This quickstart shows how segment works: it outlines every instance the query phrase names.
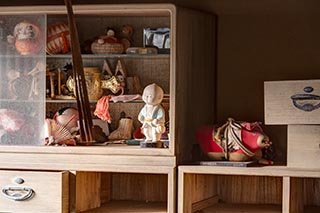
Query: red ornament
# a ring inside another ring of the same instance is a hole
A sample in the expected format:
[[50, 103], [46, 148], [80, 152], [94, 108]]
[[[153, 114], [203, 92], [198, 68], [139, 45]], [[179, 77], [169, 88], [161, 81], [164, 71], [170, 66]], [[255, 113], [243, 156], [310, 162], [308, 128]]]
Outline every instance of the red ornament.
[[24, 21], [17, 24], [14, 29], [14, 33], [15, 45], [16, 49], [20, 54], [24, 55], [37, 54], [41, 49], [43, 45], [43, 34], [39, 26], [33, 23], [25, 21]]
[[64, 23], [59, 22], [49, 26], [47, 30], [47, 43], [46, 50], [48, 54], [62, 54], [70, 52], [71, 49], [70, 44], [71, 43], [70, 38], [70, 34], [68, 26]]

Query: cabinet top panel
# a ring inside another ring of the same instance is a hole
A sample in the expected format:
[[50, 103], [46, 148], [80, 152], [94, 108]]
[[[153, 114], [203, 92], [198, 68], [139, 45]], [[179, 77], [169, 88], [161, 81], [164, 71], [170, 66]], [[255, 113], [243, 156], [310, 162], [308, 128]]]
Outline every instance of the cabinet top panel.
[[[118, 15], [116, 16], [123, 15], [127, 16], [130, 15], [137, 15], [141, 14], [146, 15], [153, 15], [151, 16], [157, 15], [162, 16], [167, 15], [174, 14], [177, 8], [172, 4], [121, 4], [117, 5], [111, 4], [105, 4], [103, 5], [74, 5], [73, 8], [75, 14], [87, 14], [112, 15]], [[66, 7], [62, 5], [56, 6], [20, 6], [0, 7], [0, 14], [34, 14], [39, 14], [43, 13], [50, 14], [66, 14]]]

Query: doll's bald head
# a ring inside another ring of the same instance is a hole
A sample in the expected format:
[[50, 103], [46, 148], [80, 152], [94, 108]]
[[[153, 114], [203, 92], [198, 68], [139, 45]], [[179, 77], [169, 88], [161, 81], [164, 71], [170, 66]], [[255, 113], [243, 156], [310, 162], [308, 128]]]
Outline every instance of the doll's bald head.
[[163, 98], [164, 93], [161, 87], [154, 83], [145, 87], [144, 91], [143, 92], [142, 98], [145, 103], [151, 105], [155, 105], [160, 104]]

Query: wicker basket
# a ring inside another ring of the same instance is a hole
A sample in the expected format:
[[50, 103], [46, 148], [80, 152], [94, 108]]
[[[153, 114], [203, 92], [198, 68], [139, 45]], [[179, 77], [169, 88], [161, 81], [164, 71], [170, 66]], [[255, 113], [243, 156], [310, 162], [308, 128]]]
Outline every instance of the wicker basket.
[[110, 38], [106, 39], [102, 38], [100, 38], [98, 39], [92, 43], [91, 48], [91, 50], [93, 54], [120, 54], [124, 52], [124, 47], [122, 43], [118, 42], [109, 42], [110, 40]]

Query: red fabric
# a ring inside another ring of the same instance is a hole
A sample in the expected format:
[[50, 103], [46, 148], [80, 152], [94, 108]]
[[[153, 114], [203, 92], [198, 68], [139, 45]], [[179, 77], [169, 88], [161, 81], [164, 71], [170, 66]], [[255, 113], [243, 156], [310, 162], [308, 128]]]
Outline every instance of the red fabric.
[[109, 101], [111, 97], [110, 95], [108, 96], [104, 96], [98, 100], [97, 105], [96, 103], [96, 108], [93, 114], [102, 120], [107, 121], [109, 123], [111, 123], [111, 119], [112, 121], [109, 111]]
[[145, 138], [145, 136], [142, 132], [141, 129], [141, 125], [134, 131], [133, 136], [133, 138], [136, 139], [141, 139]]

